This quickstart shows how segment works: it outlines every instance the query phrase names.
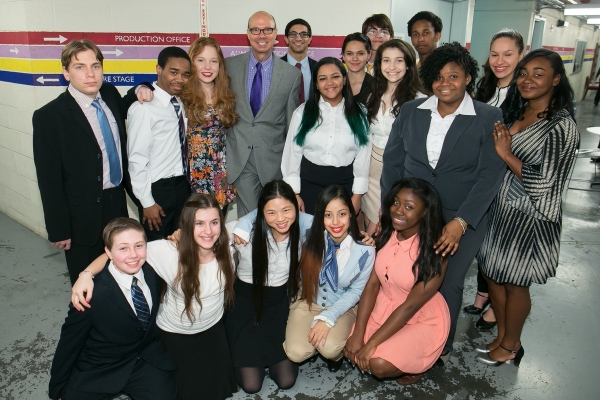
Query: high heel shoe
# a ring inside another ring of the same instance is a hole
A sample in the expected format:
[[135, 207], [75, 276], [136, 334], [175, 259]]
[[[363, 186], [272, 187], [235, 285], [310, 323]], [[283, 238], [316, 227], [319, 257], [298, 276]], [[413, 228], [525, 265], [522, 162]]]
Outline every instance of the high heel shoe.
[[474, 326], [480, 330], [490, 330], [496, 326], [498, 322], [494, 321], [486, 321], [484, 318], [485, 313], [483, 316], [482, 314]]
[[489, 353], [492, 351], [487, 348], [487, 345], [483, 345], [485, 346], [480, 346], [475, 348], [475, 350], [476, 352], [484, 354]]
[[514, 367], [519, 367], [521, 360], [524, 355], [524, 349], [522, 345], [518, 350], [510, 350], [500, 345], [501, 348], [515, 355], [514, 359], [510, 359], [505, 361], [499, 361], [493, 360], [489, 357], [489, 353], [483, 356], [479, 356], [475, 359], [479, 362], [485, 364], [489, 366], [497, 367], [503, 364], [512, 364], [516, 366]]
[[469, 305], [463, 308], [463, 311], [469, 314], [478, 315], [482, 313], [490, 304], [490, 300], [488, 295], [488, 297], [486, 297], [478, 293], [477, 294], [476, 296], [478, 296], [486, 298], [485, 302], [481, 308], [476, 307], [474, 304]]

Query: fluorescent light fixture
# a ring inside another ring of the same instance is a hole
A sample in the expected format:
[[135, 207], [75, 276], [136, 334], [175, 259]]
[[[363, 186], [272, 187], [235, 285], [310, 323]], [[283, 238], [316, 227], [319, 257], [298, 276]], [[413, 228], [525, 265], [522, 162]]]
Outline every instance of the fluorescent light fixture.
[[573, 5], [565, 5], [564, 15], [600, 15], [600, 6], [595, 7], [587, 4], [575, 4]]
[[587, 24], [592, 25], [600, 25], [600, 18], [588, 18], [587, 20]]

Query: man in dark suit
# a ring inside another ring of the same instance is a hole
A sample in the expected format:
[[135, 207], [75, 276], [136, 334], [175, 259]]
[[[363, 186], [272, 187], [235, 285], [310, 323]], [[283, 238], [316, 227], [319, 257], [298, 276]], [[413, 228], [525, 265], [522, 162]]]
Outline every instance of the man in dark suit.
[[33, 149], [48, 238], [52, 245], [64, 251], [72, 285], [76, 280], [79, 273], [103, 251], [101, 234], [105, 225], [113, 218], [128, 215], [126, 203], [125, 188], [131, 194], [127, 162], [125, 119], [127, 102], [123, 100], [115, 87], [103, 82], [102, 53], [95, 44], [87, 40], [70, 42], [63, 50], [61, 58], [65, 79], [71, 83], [65, 92], [33, 114]]
[[79, 312], [72, 305], [61, 331], [61, 336], [53, 359], [49, 388], [49, 398], [62, 400], [79, 399], [94, 400], [112, 398], [122, 391], [135, 399], [156, 400], [177, 399], [177, 392], [171, 372], [175, 369], [175, 365], [159, 339], [159, 331], [156, 325], [156, 316], [159, 304], [162, 281], [146, 262], [146, 241], [143, 228], [137, 221], [129, 218], [116, 218], [108, 223], [104, 231], [104, 240], [106, 244], [106, 252], [110, 259], [106, 267], [96, 276], [93, 297], [87, 310]]
[[227, 177], [229, 182], [234, 184], [238, 192], [237, 203], [239, 217], [256, 208], [259, 194], [265, 184], [275, 179], [281, 179], [281, 161], [287, 133], [293, 112], [299, 106], [299, 100], [301, 73], [297, 69], [273, 55], [272, 49], [275, 43], [277, 32], [275, 21], [271, 14], [261, 11], [252, 15], [248, 22], [247, 35], [252, 51], [227, 59], [227, 72], [231, 80], [231, 87], [236, 95], [236, 111], [239, 116], [238, 123], [227, 130]]
[[291, 65], [301, 70], [302, 75], [300, 89], [300, 94], [299, 101], [303, 104], [308, 97], [311, 83], [312, 73], [317, 61], [308, 56], [308, 48], [312, 40], [312, 30], [309, 24], [304, 20], [299, 18], [291, 21], [286, 25], [284, 39], [288, 47], [288, 53], [280, 58], [284, 61], [286, 61]]

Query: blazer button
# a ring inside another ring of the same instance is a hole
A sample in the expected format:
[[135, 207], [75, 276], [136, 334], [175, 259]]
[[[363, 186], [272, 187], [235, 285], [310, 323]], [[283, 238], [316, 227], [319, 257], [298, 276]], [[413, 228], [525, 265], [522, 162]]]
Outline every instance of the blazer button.
[[97, 179], [99, 181], [103, 180], [102, 179], [101, 176], [98, 176]]
[[252, 149], [252, 146], [248, 146], [248, 149]]
[[322, 290], [325, 292], [327, 292], [327, 289], [325, 288]]
[[436, 175], [433, 171], [431, 174], [432, 177], [436, 177]]
[[324, 303], [322, 303], [322, 307], [325, 307], [327, 305]]
[[97, 154], [97, 158], [100, 159], [101, 158], [101, 154]]
[[253, 121], [252, 126], [253, 127], [257, 126], [256, 125]]
[[323, 300], [326, 300], [326, 297], [324, 295]]
[[101, 199], [99, 198], [97, 198], [97, 202], [100, 203], [101, 201]]

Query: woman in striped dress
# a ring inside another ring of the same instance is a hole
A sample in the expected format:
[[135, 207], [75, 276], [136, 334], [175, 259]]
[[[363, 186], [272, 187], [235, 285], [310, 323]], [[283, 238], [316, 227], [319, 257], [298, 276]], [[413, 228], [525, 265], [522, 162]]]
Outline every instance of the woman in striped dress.
[[544, 284], [548, 277], [554, 277], [558, 262], [562, 214], [561, 196], [566, 179], [574, 161], [579, 135], [573, 116], [573, 92], [566, 75], [562, 60], [557, 53], [544, 49], [538, 49], [529, 53], [517, 66], [516, 84], [518, 89], [511, 98], [506, 118], [508, 127], [497, 122], [494, 137], [496, 151], [508, 166], [501, 188], [491, 208], [489, 226], [478, 256], [481, 269], [489, 285], [489, 291], [498, 323], [498, 337], [491, 343], [476, 350], [484, 355], [478, 357], [478, 361], [496, 367], [505, 362], [513, 362], [517, 367], [524, 353], [520, 338], [523, 326], [531, 307], [529, 287], [532, 283]]

